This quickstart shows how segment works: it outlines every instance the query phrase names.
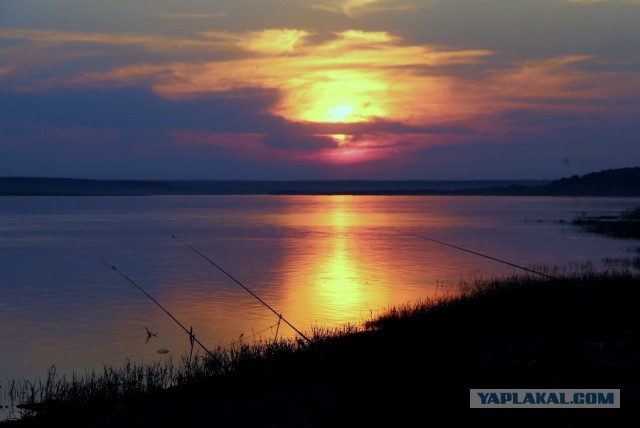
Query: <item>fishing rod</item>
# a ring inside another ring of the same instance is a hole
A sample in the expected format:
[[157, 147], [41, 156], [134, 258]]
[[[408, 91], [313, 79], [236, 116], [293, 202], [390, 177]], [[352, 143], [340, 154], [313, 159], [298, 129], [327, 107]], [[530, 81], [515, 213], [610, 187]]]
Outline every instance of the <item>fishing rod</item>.
[[192, 347], [194, 342], [201, 346], [212, 358], [215, 358], [214, 354], [206, 348], [207, 347], [198, 340], [193, 333], [193, 329], [187, 330], [185, 326], [181, 323], [165, 308], [154, 298], [139, 285], [125, 274], [117, 269], [115, 265], [110, 265], [103, 261], [102, 263], [109, 267], [137, 288], [143, 293], [161, 309], [176, 323], [188, 334]]
[[413, 233], [400, 231], [401, 233], [421, 239], [449, 247], [486, 258], [495, 261], [532, 273], [545, 277], [549, 279], [557, 279], [559, 278], [538, 271], [527, 268], [523, 266], [512, 263], [504, 260], [471, 250], [434, 239], [421, 235]]
[[183, 240], [172, 234], [172, 238], [177, 240], [197, 254], [223, 273], [224, 274], [249, 293], [290, 327], [299, 335], [303, 338], [309, 343], [311, 343], [310, 339], [294, 326], [279, 313], [263, 300], [247, 287], [211, 259], [201, 252]]

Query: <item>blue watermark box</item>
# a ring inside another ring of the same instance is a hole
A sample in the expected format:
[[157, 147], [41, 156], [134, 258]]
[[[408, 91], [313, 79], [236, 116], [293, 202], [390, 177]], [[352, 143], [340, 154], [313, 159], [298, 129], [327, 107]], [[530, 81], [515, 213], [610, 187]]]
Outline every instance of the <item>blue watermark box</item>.
[[620, 408], [620, 389], [470, 389], [470, 408]]

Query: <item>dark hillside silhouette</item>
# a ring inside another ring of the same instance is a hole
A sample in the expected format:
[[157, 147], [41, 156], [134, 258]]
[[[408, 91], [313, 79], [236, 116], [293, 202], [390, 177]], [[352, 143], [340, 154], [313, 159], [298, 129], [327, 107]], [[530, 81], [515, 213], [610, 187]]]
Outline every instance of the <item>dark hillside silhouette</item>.
[[575, 175], [569, 178], [565, 178], [552, 182], [544, 187], [545, 193], [552, 195], [598, 195], [621, 196], [640, 196], [640, 167], [631, 168], [615, 169], [592, 173], [582, 176]]

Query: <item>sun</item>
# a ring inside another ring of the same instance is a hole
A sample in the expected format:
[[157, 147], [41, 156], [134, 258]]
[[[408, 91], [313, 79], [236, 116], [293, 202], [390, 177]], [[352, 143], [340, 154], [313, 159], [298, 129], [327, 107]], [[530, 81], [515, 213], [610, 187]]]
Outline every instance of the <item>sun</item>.
[[355, 108], [350, 105], [345, 104], [343, 105], [339, 105], [332, 107], [328, 109], [328, 113], [326, 119], [327, 122], [346, 122], [349, 116], [355, 112]]
[[318, 71], [293, 79], [282, 87], [283, 95], [281, 100], [273, 109], [274, 113], [293, 121], [317, 123], [360, 123], [372, 121], [378, 118], [387, 118], [391, 113], [392, 104], [389, 93], [390, 84], [386, 76], [380, 72], [374, 71], [334, 69]]

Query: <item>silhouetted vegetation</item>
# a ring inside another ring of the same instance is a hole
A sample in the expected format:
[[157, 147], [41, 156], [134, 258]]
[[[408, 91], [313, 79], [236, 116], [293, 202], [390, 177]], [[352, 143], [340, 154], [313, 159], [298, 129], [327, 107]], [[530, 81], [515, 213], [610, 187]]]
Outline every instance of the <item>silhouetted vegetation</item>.
[[[338, 331], [314, 330], [311, 342], [289, 340], [242, 345], [230, 350], [217, 350], [215, 358], [188, 358], [179, 368], [155, 365], [150, 368], [127, 365], [122, 370], [106, 369], [104, 373], [64, 382], [54, 376], [40, 384], [23, 383], [27, 393], [20, 398], [29, 405], [23, 411], [39, 411], [14, 424], [21, 426], [75, 425], [108, 427], [166, 425], [191, 426], [321, 426], [354, 424], [358, 426], [405, 426], [417, 420], [425, 423], [444, 419], [454, 427], [472, 417], [477, 425], [502, 423], [513, 426], [638, 426], [640, 415], [635, 411], [640, 405], [640, 311], [636, 310], [640, 294], [640, 277], [627, 272], [614, 273], [586, 271], [572, 275], [550, 271], [557, 279], [521, 276], [462, 284], [460, 295], [389, 309], [385, 314], [358, 327], [348, 326]], [[585, 410], [516, 413], [503, 410], [468, 411], [469, 388], [621, 388], [622, 409], [593, 412]]]
[[596, 217], [582, 216], [573, 220], [573, 224], [581, 227], [590, 232], [603, 234], [615, 238], [627, 238], [640, 239], [640, 207], [625, 211], [616, 216], [602, 216]]
[[588, 196], [592, 195], [599, 196], [640, 196], [640, 167], [627, 168], [607, 170], [588, 174], [581, 176], [575, 175], [569, 178], [565, 178], [553, 182], [543, 187], [547, 195], [555, 195]]

